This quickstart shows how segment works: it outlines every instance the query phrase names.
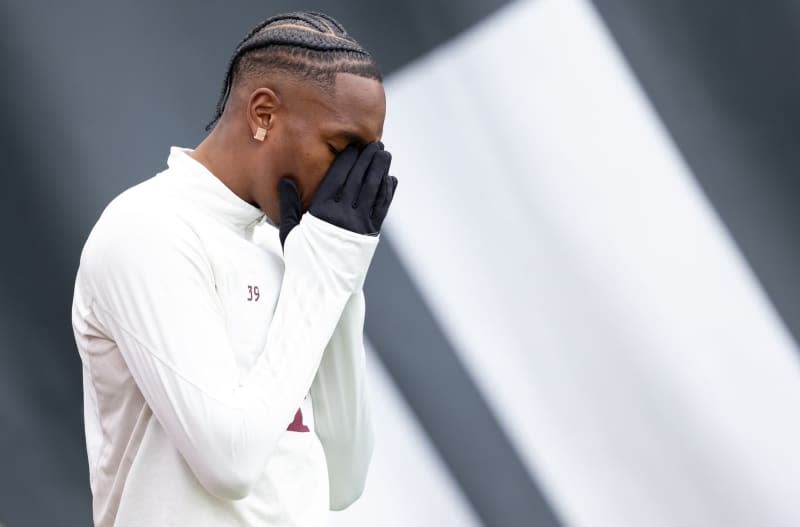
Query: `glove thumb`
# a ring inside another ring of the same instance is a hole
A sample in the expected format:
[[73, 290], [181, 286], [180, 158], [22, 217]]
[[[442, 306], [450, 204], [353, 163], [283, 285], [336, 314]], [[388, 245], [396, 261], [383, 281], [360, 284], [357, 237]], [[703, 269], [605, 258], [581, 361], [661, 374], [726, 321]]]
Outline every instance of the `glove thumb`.
[[300, 196], [295, 183], [292, 179], [285, 177], [278, 182], [280, 216], [279, 235], [282, 247], [290, 231], [300, 222], [301, 212], [301, 203]]

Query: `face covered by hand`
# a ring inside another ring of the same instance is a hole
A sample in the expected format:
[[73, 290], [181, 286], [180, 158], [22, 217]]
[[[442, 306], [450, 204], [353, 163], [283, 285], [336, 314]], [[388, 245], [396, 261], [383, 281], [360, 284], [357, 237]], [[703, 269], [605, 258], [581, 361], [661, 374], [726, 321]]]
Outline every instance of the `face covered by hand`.
[[[397, 178], [388, 174], [392, 156], [379, 141], [368, 144], [361, 150], [351, 145], [337, 155], [315, 193], [308, 211], [318, 218], [344, 229], [363, 235], [378, 235], [389, 208], [398, 182]], [[300, 196], [295, 182], [290, 178], [284, 177], [279, 182], [280, 221], [279, 234], [282, 246], [289, 233], [300, 221], [302, 206]]]

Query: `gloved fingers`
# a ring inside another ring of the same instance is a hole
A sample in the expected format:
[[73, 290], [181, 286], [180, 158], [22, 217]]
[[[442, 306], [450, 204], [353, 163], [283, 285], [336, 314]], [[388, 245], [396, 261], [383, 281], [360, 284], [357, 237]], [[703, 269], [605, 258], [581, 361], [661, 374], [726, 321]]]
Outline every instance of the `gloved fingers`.
[[347, 204], [351, 204], [357, 201], [367, 170], [378, 147], [377, 143], [370, 143], [362, 149], [357, 159], [351, 169], [347, 177], [341, 197]]
[[280, 215], [279, 235], [282, 247], [289, 232], [300, 222], [301, 212], [301, 201], [298, 189], [294, 181], [288, 177], [284, 177], [278, 183]]
[[280, 214], [282, 219], [285, 217], [289, 218], [294, 217], [300, 211], [301, 203], [300, 195], [298, 189], [294, 180], [288, 177], [283, 177], [278, 183], [279, 198]]
[[323, 201], [331, 197], [340, 195], [348, 175], [359, 155], [359, 151], [357, 147], [350, 145], [342, 151], [334, 158], [334, 159], [326, 174], [315, 193], [313, 200], [315, 202]]
[[364, 182], [357, 199], [357, 204], [373, 208], [385, 175], [387, 174], [391, 161], [391, 156], [390, 152], [382, 150], [378, 150], [374, 155], [367, 171]]
[[397, 183], [397, 178], [388, 174], [383, 177], [382, 184], [375, 202], [371, 216], [376, 222], [379, 228], [382, 223], [387, 213], [392, 200]]
[[378, 192], [370, 214], [370, 218], [380, 218], [379, 214], [382, 209], [382, 205], [385, 203], [388, 190], [388, 186], [389, 186], [391, 182], [386, 174], [381, 180]]

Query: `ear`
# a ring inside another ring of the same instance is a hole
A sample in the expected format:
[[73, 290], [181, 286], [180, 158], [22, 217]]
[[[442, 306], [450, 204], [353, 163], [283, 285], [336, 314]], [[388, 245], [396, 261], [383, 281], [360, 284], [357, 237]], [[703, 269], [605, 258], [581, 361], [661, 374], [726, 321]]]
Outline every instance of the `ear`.
[[249, 99], [247, 110], [248, 125], [251, 131], [251, 135], [255, 135], [259, 127], [269, 131], [274, 122], [274, 115], [282, 103], [276, 92], [269, 88], [265, 87], [260, 87], [252, 92]]

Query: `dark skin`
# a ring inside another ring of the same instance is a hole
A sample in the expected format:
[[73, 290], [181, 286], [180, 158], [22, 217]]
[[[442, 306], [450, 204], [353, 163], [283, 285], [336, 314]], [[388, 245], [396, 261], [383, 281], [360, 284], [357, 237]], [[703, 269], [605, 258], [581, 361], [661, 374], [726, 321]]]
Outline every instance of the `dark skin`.
[[[280, 223], [277, 183], [283, 176], [294, 179], [300, 193], [303, 213], [309, 208], [312, 198], [336, 154], [351, 144], [361, 147], [382, 137], [386, 106], [385, 93], [381, 82], [347, 73], [337, 73], [334, 88], [326, 88], [313, 82], [296, 79], [285, 73], [274, 73], [233, 87], [223, 114], [215, 127], [190, 155], [205, 166], [241, 199], [261, 209], [276, 226]], [[263, 142], [253, 138], [259, 126], [267, 129], [267, 135]]]

